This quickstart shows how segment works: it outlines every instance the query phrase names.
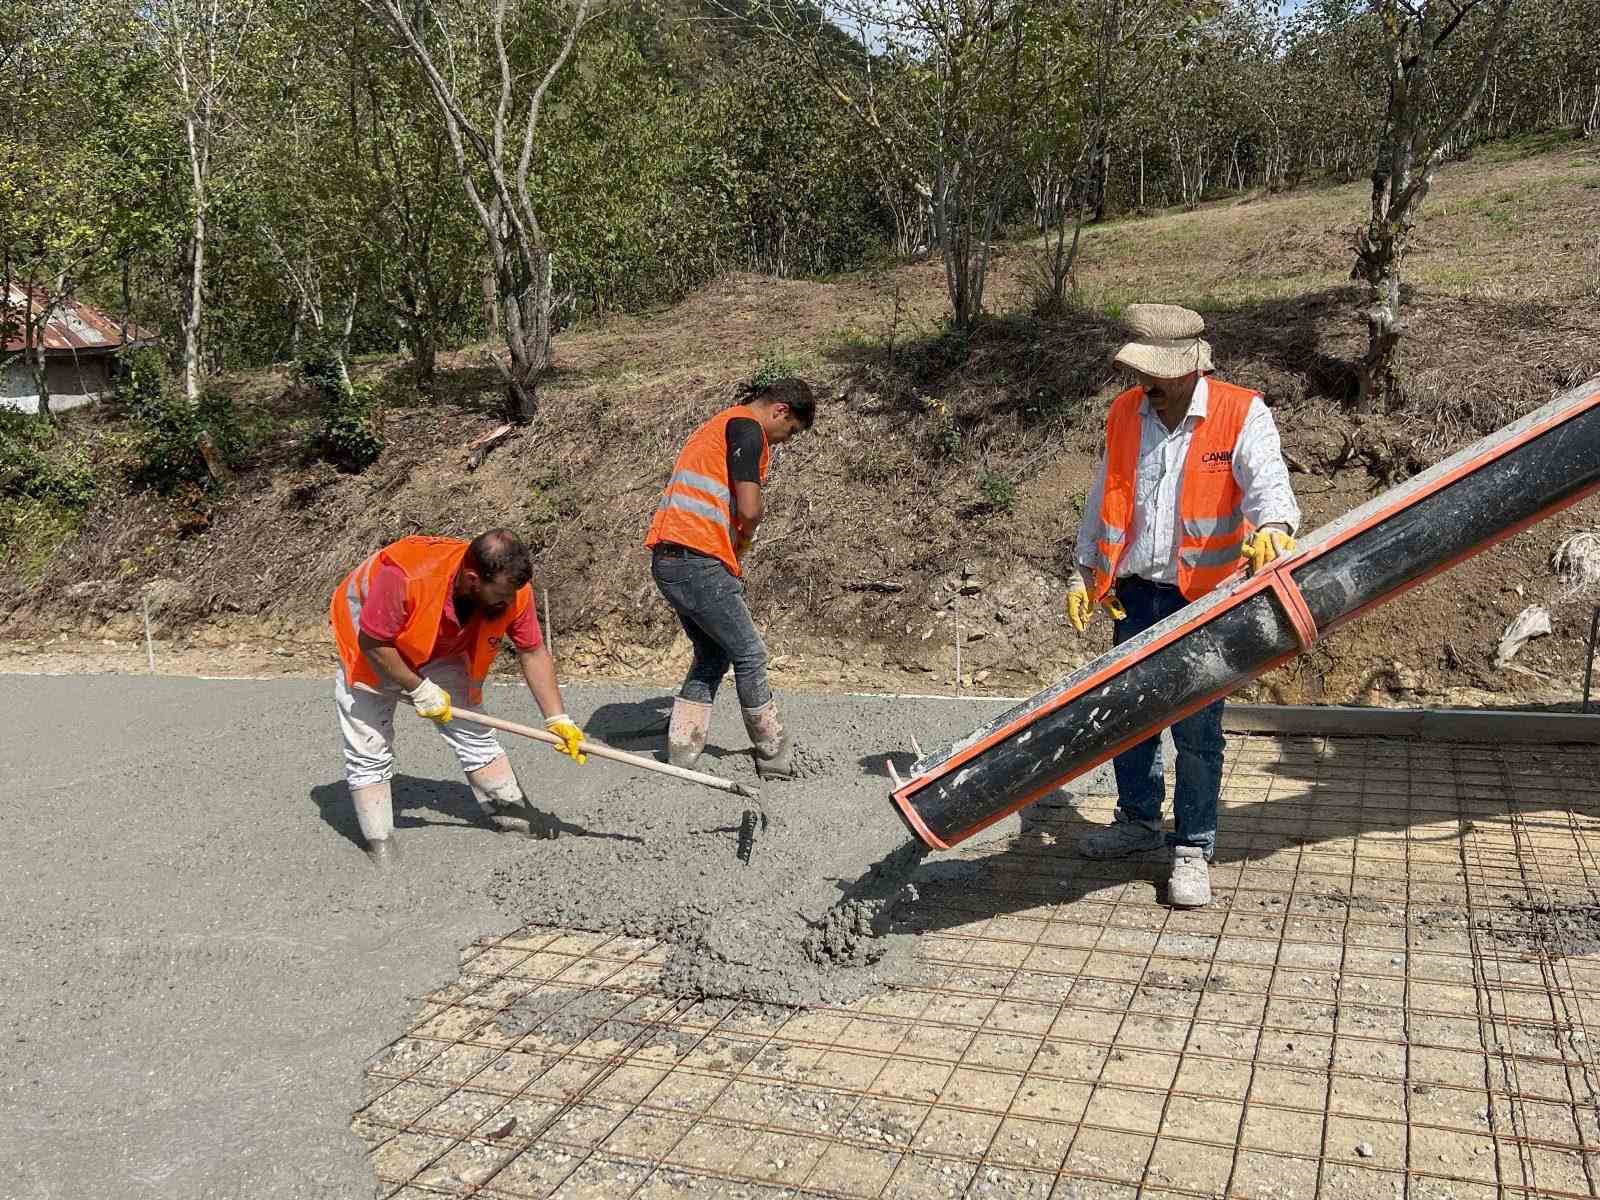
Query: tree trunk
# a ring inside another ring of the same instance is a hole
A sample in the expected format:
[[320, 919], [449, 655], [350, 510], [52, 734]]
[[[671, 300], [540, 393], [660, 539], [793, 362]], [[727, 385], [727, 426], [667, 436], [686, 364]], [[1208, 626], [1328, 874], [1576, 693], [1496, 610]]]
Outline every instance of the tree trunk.
[[1371, 210], [1367, 227], [1357, 235], [1357, 261], [1351, 276], [1367, 284], [1367, 304], [1362, 314], [1368, 330], [1368, 349], [1360, 364], [1357, 410], [1366, 414], [1397, 407], [1403, 399], [1395, 370], [1395, 357], [1401, 334], [1401, 271], [1414, 211], [1406, 195], [1396, 198], [1394, 189], [1401, 183], [1381, 169], [1374, 173]]
[[40, 420], [48, 424], [54, 424], [54, 415], [51, 410], [46, 353], [44, 342], [44, 328], [42, 322], [35, 331], [32, 342], [30, 358], [37, 396], [37, 414]]
[[533, 267], [526, 285], [521, 287], [511, 278], [510, 263], [501, 278], [501, 317], [510, 363], [501, 363], [506, 385], [507, 420], [516, 424], [528, 424], [536, 417], [538, 406], [537, 383], [549, 364], [552, 338], [550, 319], [552, 280], [552, 257], [544, 247], [530, 247], [529, 254]]
[[1106, 219], [1108, 205], [1109, 178], [1111, 167], [1111, 151], [1109, 147], [1103, 147], [1095, 159], [1094, 182], [1094, 197], [1093, 220], [1097, 225]]
[[125, 346], [128, 339], [128, 329], [131, 322], [132, 291], [131, 278], [131, 254], [125, 251], [121, 257], [121, 297], [122, 303], [119, 327], [119, 338]]
[[422, 395], [433, 396], [436, 380], [437, 342], [431, 324], [419, 318], [411, 324], [411, 348], [413, 360], [413, 375], [415, 387]]
[[206, 228], [205, 204], [198, 195], [195, 199], [195, 212], [191, 236], [190, 275], [182, 318], [183, 346], [183, 379], [186, 398], [190, 404], [197, 404], [200, 396], [201, 352], [201, 323], [203, 312], [203, 287]]

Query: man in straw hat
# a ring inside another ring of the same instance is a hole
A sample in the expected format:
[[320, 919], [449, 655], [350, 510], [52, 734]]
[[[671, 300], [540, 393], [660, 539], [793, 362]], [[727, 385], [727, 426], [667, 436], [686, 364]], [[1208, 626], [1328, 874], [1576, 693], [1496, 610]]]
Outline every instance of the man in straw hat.
[[[1292, 550], [1300, 516], [1272, 416], [1258, 394], [1211, 377], [1212, 358], [1201, 315], [1179, 306], [1135, 303], [1124, 314], [1134, 338], [1119, 349], [1114, 361], [1133, 375], [1136, 384], [1113, 400], [1107, 422], [1105, 448], [1077, 535], [1074, 575], [1066, 599], [1067, 618], [1082, 633], [1097, 604], [1113, 616], [1115, 644], [1132, 638], [1216, 587], [1243, 563], [1253, 572]], [[1122, 857], [1170, 845], [1173, 855], [1168, 901], [1178, 907], [1202, 907], [1211, 901], [1208, 863], [1214, 852], [1224, 747], [1221, 700], [1171, 726], [1176, 751], [1175, 832], [1170, 838], [1162, 830], [1164, 783], [1160, 736], [1154, 736], [1114, 759], [1119, 802], [1112, 825], [1089, 832], [1080, 842], [1080, 852], [1095, 859]]]

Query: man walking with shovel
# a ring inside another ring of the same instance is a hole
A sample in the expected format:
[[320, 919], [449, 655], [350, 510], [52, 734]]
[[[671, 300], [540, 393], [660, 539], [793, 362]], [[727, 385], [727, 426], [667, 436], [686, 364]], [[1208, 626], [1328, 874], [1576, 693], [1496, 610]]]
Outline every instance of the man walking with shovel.
[[673, 608], [693, 646], [693, 661], [673, 706], [668, 729], [668, 763], [691, 769], [705, 748], [715, 695], [731, 665], [747, 732], [753, 744], [758, 774], [763, 778], [792, 778], [792, 737], [783, 725], [768, 681], [766, 649], [745, 601], [742, 562], [765, 512], [762, 490], [769, 464], [769, 449], [812, 427], [816, 405], [809, 385], [797, 378], [783, 378], [764, 386], [744, 403], [722, 410], [694, 431], [679, 454], [644, 543], [652, 552], [652, 575], [661, 594]]
[[484, 680], [503, 642], [509, 637], [528, 687], [561, 751], [581, 765], [583, 733], [565, 712], [552, 657], [543, 642], [529, 584], [533, 568], [525, 544], [509, 530], [493, 529], [472, 540], [411, 536], [380, 549], [349, 574], [333, 593], [330, 614], [341, 663], [335, 682], [335, 698], [344, 751], [346, 777], [369, 858], [381, 868], [397, 858], [390, 782], [393, 772], [393, 712], [404, 697], [419, 715], [434, 721], [460, 762], [484, 819], [499, 830], [533, 833], [530, 807], [492, 730], [452, 720], [452, 694], [479, 704]]

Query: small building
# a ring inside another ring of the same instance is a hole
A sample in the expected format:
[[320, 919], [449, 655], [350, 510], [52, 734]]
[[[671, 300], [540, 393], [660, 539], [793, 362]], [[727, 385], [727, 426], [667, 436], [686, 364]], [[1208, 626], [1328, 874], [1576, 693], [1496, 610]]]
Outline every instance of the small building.
[[[114, 385], [116, 355], [125, 345], [144, 344], [154, 339], [149, 332], [131, 324], [126, 325], [82, 301], [69, 301], [58, 309], [44, 326], [43, 339], [51, 411], [59, 412], [96, 401], [109, 394]], [[35, 414], [39, 406], [33, 365], [23, 353], [25, 345], [21, 324], [28, 307], [28, 291], [14, 283], [3, 297], [6, 311], [0, 312], [4, 343], [0, 358], [0, 405]]]

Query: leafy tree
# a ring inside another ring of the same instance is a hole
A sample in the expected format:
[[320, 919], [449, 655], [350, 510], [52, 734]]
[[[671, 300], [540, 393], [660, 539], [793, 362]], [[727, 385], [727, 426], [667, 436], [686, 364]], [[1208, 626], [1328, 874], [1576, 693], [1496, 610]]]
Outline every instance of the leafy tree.
[[598, 12], [591, 0], [544, 9], [524, 0], [511, 9], [511, 0], [453, 6], [449, 13], [399, 0], [363, 0], [363, 5], [388, 24], [414, 58], [436, 103], [467, 195], [487, 242], [506, 358], [494, 357], [506, 385], [508, 418], [522, 424], [532, 420], [537, 410], [537, 385], [550, 360], [552, 329], [551, 244], [529, 183], [547, 93], [571, 57], [581, 33]]
[[267, 21], [268, 9], [254, 3], [226, 3], [222, 0], [158, 0], [150, 5], [134, 5], [132, 12], [145, 22], [165, 68], [176, 117], [183, 136], [188, 172], [188, 228], [184, 257], [187, 277], [182, 307], [182, 388], [189, 403], [196, 406], [200, 400], [206, 297], [206, 261], [213, 208], [244, 160], [235, 134], [248, 96], [248, 84], [270, 74], [266, 56], [274, 44]]
[[[817, 12], [769, 2], [762, 16], [765, 32], [805, 56], [818, 83], [852, 115], [860, 131], [924, 200], [932, 233], [941, 251], [954, 327], [968, 330], [982, 313], [990, 255], [1005, 204], [1017, 182], [1026, 119], [1039, 100], [1041, 79], [1029, 69], [1031, 28], [1039, 13], [1024, 0], [935, 0], [908, 6], [892, 0], [832, 0]], [[853, 37], [847, 44], [838, 36], [841, 28]]]
[[[21, 30], [0, 45], [9, 76], [5, 137], [0, 137], [0, 344], [20, 341], [19, 355], [31, 365], [41, 420], [52, 420], [44, 341], [46, 328], [75, 298], [80, 287], [105, 269], [138, 221], [148, 180], [108, 133], [105, 122], [133, 114], [129, 95], [119, 91], [120, 69], [103, 29], [86, 15], [68, 9], [47, 13], [0, 10], [0, 24]], [[0, 367], [8, 357], [0, 350]]]
[[[1364, 411], [1399, 402], [1402, 390], [1394, 372], [1395, 353], [1401, 336], [1401, 271], [1416, 213], [1450, 147], [1473, 117], [1483, 99], [1491, 69], [1503, 47], [1512, 0], [1467, 0], [1459, 5], [1441, 0], [1420, 0], [1415, 5], [1393, 0], [1374, 0], [1382, 30], [1387, 101], [1377, 131], [1368, 223], [1358, 234], [1353, 278], [1366, 282], [1368, 295], [1363, 315], [1368, 328], [1368, 350], [1361, 363], [1359, 405]], [[1489, 21], [1476, 56], [1455, 73], [1446, 72], [1445, 51], [1475, 13]]]

